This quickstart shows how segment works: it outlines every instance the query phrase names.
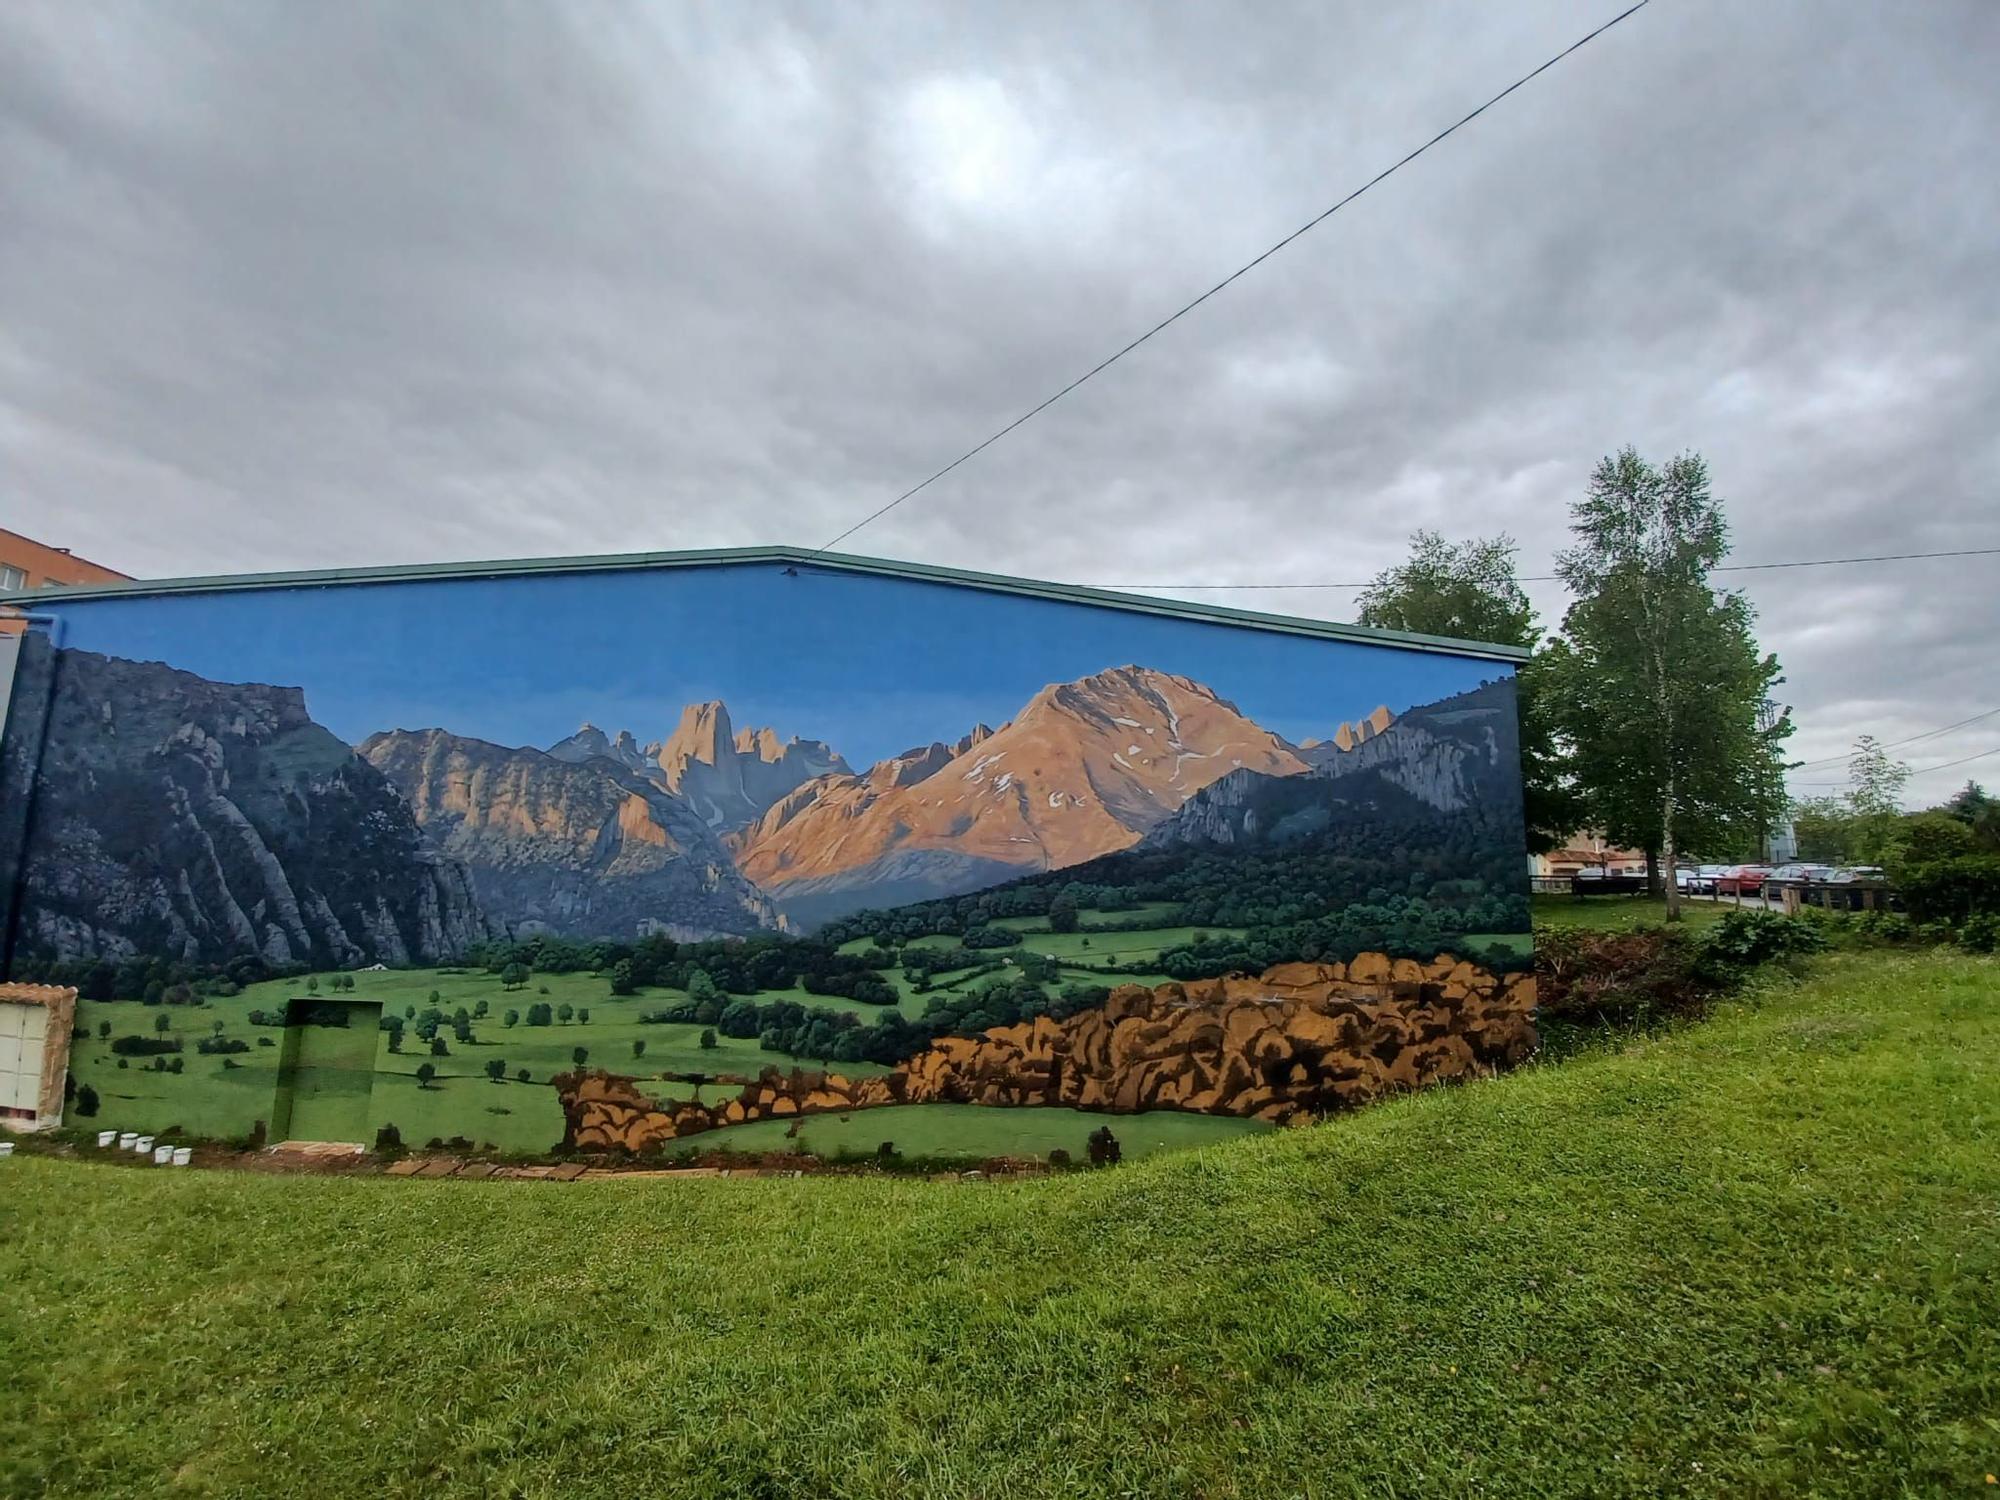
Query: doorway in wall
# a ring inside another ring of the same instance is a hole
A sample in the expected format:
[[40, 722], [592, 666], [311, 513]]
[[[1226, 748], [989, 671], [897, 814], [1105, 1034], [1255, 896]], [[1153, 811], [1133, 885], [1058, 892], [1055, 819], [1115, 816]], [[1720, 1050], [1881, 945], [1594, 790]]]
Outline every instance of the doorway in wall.
[[288, 1140], [367, 1143], [369, 1106], [382, 1006], [374, 1002], [294, 999], [288, 1003], [271, 1137], [272, 1142]]

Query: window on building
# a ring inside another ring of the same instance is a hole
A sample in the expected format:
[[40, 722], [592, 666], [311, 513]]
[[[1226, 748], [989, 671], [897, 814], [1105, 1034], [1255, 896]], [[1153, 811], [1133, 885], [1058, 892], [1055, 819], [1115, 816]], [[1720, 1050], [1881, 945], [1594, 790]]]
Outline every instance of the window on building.
[[7, 565], [0, 565], [0, 591], [10, 591], [24, 589], [26, 582], [26, 574], [21, 568]]

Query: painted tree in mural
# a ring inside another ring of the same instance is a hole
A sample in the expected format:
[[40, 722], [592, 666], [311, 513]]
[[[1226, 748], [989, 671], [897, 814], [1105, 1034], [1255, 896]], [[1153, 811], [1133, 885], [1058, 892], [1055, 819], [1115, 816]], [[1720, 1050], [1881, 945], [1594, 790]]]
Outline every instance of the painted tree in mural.
[[[1575, 544], [1558, 559], [1558, 572], [1576, 597], [1565, 615], [1562, 636], [1544, 652], [1544, 681], [1554, 724], [1573, 749], [1577, 783], [1589, 816], [1616, 842], [1647, 850], [1657, 880], [1682, 848], [1725, 848], [1754, 841], [1785, 808], [1781, 744], [1792, 728], [1787, 713], [1767, 714], [1771, 688], [1783, 680], [1775, 657], [1760, 652], [1752, 630], [1754, 613], [1742, 595], [1714, 589], [1709, 574], [1728, 553], [1727, 526], [1700, 455], [1684, 454], [1656, 468], [1629, 448], [1601, 461], [1571, 515]], [[1680, 917], [1676, 884], [1664, 881], [1669, 920]]]
[[[1535, 649], [1541, 636], [1533, 607], [1517, 579], [1515, 542], [1506, 535], [1452, 542], [1433, 530], [1420, 529], [1411, 535], [1409, 558], [1377, 575], [1359, 597], [1358, 622], [1369, 627]], [[1581, 812], [1570, 766], [1549, 714], [1542, 658], [1538, 655], [1520, 667], [1515, 679], [1528, 845], [1534, 852], [1552, 848], [1579, 826]]]

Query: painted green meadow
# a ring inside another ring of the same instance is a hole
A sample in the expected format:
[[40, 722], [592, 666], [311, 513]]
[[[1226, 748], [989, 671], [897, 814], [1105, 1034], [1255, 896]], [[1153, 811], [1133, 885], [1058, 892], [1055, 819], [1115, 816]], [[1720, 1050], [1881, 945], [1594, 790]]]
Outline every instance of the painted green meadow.
[[[515, 990], [483, 970], [416, 969], [354, 973], [355, 988], [337, 997], [381, 1004], [385, 1013], [467, 1010], [474, 1041], [462, 1044], [444, 1030], [448, 1055], [434, 1057], [425, 1043], [406, 1031], [401, 1053], [390, 1052], [388, 1032], [377, 1033], [369, 1130], [393, 1123], [407, 1144], [459, 1137], [508, 1153], [546, 1153], [560, 1143], [565, 1125], [551, 1077], [576, 1068], [576, 1049], [584, 1050], [586, 1064], [642, 1079], [661, 1096], [679, 1096], [688, 1085], [659, 1081], [669, 1074], [754, 1075], [764, 1067], [800, 1061], [761, 1050], [756, 1040], [716, 1036], [712, 1047], [701, 1046], [701, 1025], [643, 1023], [639, 1016], [685, 996], [663, 988], [624, 998], [609, 997], [604, 977], [588, 973], [537, 975]], [[283, 1029], [250, 1023], [250, 1011], [283, 1012], [287, 1000], [307, 993], [299, 979], [246, 986], [241, 994], [192, 1006], [145, 1005], [134, 1002], [79, 1002], [77, 1024], [90, 1038], [73, 1043], [72, 1073], [100, 1096], [98, 1116], [70, 1123], [223, 1139], [244, 1137], [271, 1114]], [[123, 1035], [175, 1037], [183, 1041], [182, 1072], [155, 1071], [151, 1058], [132, 1056], [121, 1069], [110, 1042]], [[545, 1026], [507, 1025], [505, 1017], [537, 1003], [570, 1007], [571, 1019]], [[197, 1053], [197, 1043], [211, 1036], [246, 1040], [249, 1051], [219, 1055]], [[796, 992], [779, 995], [813, 1007], [853, 1009], [852, 1002]], [[842, 1064], [851, 1075], [880, 1071], [874, 1064]], [[436, 1071], [429, 1085], [420, 1085], [416, 1072], [427, 1063]], [[503, 1063], [501, 1082], [488, 1077], [488, 1065]], [[328, 976], [313, 976], [328, 999]]]

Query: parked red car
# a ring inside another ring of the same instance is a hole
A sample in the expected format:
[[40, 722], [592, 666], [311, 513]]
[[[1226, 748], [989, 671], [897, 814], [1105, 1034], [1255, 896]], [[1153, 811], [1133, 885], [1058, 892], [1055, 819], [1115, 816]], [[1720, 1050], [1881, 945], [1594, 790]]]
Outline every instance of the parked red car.
[[1758, 895], [1770, 872], [1768, 867], [1752, 865], [1738, 865], [1729, 867], [1715, 879], [1713, 891], [1718, 896]]

